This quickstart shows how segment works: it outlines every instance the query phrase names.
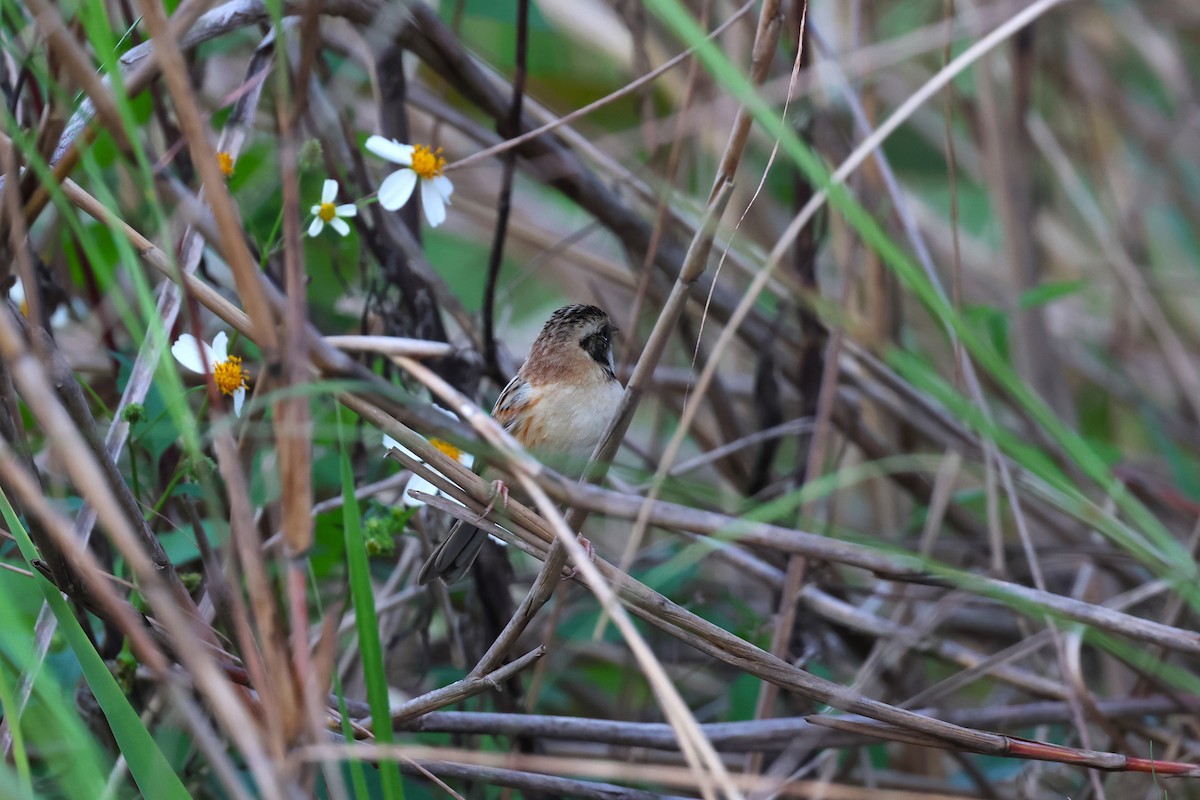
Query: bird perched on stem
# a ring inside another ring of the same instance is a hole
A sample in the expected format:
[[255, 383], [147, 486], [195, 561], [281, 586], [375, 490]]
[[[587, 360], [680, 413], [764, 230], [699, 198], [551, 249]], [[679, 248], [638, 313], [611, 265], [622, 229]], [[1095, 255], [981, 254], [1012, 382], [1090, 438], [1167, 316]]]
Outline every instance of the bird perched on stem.
[[[624, 388], [615, 376], [611, 338], [616, 329], [605, 312], [593, 305], [569, 305], [554, 312], [545, 324], [518, 373], [502, 391], [491, 413], [524, 448], [558, 468], [579, 474], [621, 400]], [[417, 576], [422, 585], [436, 576], [451, 584], [465, 575], [477, 557], [487, 533], [460, 520], [452, 528], [447, 538], [434, 549]], [[506, 492], [501, 483], [499, 492]]]

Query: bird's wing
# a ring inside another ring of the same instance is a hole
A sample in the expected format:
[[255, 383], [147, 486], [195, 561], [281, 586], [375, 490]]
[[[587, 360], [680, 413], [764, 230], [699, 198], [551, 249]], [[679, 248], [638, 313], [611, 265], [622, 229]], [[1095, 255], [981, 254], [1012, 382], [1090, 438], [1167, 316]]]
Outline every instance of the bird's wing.
[[531, 388], [527, 381], [519, 373], [504, 388], [497, 399], [491, 413], [492, 417], [511, 433], [513, 424], [519, 415], [519, 410], [526, 404]]
[[501, 424], [521, 445], [527, 449], [538, 445], [545, 433], [542, 416], [535, 411], [544, 394], [544, 389], [530, 383], [519, 374], [506, 387], [498, 399], [492, 413], [493, 418]]

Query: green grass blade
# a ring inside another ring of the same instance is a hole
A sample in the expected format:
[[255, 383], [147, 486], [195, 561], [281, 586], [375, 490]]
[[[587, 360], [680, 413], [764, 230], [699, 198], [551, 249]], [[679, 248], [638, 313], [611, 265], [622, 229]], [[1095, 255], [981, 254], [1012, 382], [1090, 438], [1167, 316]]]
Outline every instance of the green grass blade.
[[[333, 679], [333, 687], [339, 703], [339, 709], [342, 719], [342, 729], [347, 741], [351, 742], [356, 739], [351, 725], [349, 712], [346, 704], [340, 677], [334, 670]], [[365, 770], [362, 762], [353, 758], [349, 763], [349, 770], [354, 797], [369, 797], [370, 793], [367, 784]]]
[[[83, 675], [101, 708], [124, 757], [134, 780], [145, 796], [178, 800], [188, 800], [190, 795], [107, 667], [93, 646], [59, 591], [34, 569], [34, 578], [56, 618], [63, 635], [79, 662]], [[37, 557], [37, 551], [5, 494], [0, 491], [0, 511], [17, 541], [23, 556], [33, 570], [32, 563]]]
[[[355, 496], [354, 478], [348, 454], [350, 433], [346, 430], [340, 408], [338, 418], [343, 499], [343, 518], [351, 594], [355, 610], [361, 660], [367, 687], [368, 700], [372, 712], [373, 730], [377, 743], [387, 744], [393, 741], [390, 719], [386, 674], [366, 553], [363, 540], [358, 502]], [[382, 761], [379, 766], [385, 798], [404, 798], [404, 793], [398, 764], [393, 761]]]
[[27, 784], [23, 777], [15, 773], [13, 769], [6, 764], [0, 763], [0, 800], [35, 800], [39, 797]]
[[[16, 775], [22, 789], [29, 792], [33, 791], [28, 756], [25, 746], [24, 735], [20, 724], [10, 724], [9, 728], [12, 741], [12, 757], [16, 771]], [[4, 719], [12, 721], [18, 719], [19, 715], [13, 692], [13, 688], [8, 679], [4, 669], [0, 669], [0, 706], [3, 710]]]
[[[341, 715], [342, 731], [347, 741], [352, 742], [355, 738], [339, 672], [335, 669], [332, 674], [332, 690], [338, 701], [338, 710]], [[364, 765], [358, 759], [351, 759], [348, 766], [353, 792], [352, 796], [358, 798], [369, 797], [369, 790], [367, 785]], [[327, 612], [321, 599], [320, 587], [311, 560], [308, 567], [314, 600], [319, 618], [324, 619]], [[335, 764], [330, 768], [336, 768]]]

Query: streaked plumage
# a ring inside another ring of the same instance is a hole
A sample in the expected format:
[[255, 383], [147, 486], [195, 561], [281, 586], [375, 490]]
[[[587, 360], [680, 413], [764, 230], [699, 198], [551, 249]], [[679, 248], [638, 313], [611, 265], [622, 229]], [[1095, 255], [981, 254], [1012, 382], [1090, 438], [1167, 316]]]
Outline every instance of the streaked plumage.
[[[491, 414], [521, 445], [557, 469], [578, 475], [619, 403], [624, 391], [614, 372], [611, 343], [615, 329], [605, 311], [590, 305], [570, 305], [553, 312], [535, 341], [524, 364], [498, 397]], [[437, 546], [418, 574], [419, 583], [426, 583], [437, 575], [450, 584], [466, 575], [487, 536], [482, 530], [459, 522], [453, 526], [446, 540]]]

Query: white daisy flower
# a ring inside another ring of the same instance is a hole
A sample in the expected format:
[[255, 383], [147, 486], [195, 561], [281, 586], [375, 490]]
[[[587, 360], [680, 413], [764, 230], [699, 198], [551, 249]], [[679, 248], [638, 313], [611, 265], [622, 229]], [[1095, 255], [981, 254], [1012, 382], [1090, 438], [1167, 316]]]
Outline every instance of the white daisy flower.
[[29, 313], [29, 308], [25, 291], [21, 280], [17, 279], [9, 291], [8, 295], [10, 300], [19, 310], [22, 316], [28, 317]]
[[350, 227], [345, 219], [355, 217], [357, 213], [357, 208], [354, 204], [334, 205], [338, 190], [338, 181], [327, 178], [324, 182], [320, 203], [311, 207], [310, 212], [314, 217], [307, 232], [310, 237], [317, 237], [327, 223], [342, 237], [349, 235]]
[[[444, 492], [426, 479], [414, 473], [405, 486], [402, 498], [403, 505], [411, 507], [422, 506], [424, 502], [409, 495], [409, 491], [416, 491], [432, 495], [446, 497], [457, 502], [457, 500]], [[474, 461], [474, 456], [445, 441], [437, 439], [429, 439], [432, 445], [467, 468], [472, 468]], [[393, 437], [385, 434], [382, 440], [385, 447], [399, 450], [415, 460], [417, 456], [410, 450], [397, 442]], [[451, 412], [434, 405], [435, 409], [449, 417], [456, 418]]]
[[[10, 289], [8, 295], [11, 302], [16, 305], [22, 316], [29, 318], [29, 307], [22, 281], [18, 278]], [[62, 328], [70, 319], [69, 310], [64, 302], [51, 314], [49, 322], [52, 329]]]
[[440, 147], [435, 151], [425, 145], [408, 145], [374, 134], [365, 143], [366, 148], [378, 156], [404, 167], [388, 175], [381, 184], [378, 193], [380, 203], [386, 210], [393, 211], [402, 207], [410, 198], [419, 180], [421, 186], [421, 201], [425, 215], [431, 226], [436, 227], [444, 222], [453, 189], [452, 182], [442, 174], [446, 163]]
[[192, 372], [200, 374], [211, 374], [217, 387], [222, 393], [233, 397], [235, 415], [240, 415], [245, 399], [248, 382], [248, 374], [242, 366], [242, 359], [237, 356], [230, 356], [227, 351], [228, 335], [222, 331], [216, 335], [211, 345], [197, 339], [192, 334], [182, 334], [172, 346], [171, 351], [176, 360], [185, 368]]

